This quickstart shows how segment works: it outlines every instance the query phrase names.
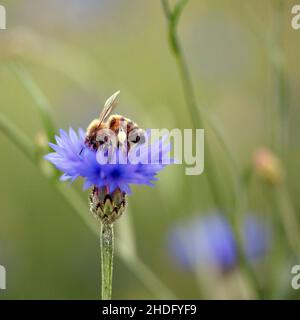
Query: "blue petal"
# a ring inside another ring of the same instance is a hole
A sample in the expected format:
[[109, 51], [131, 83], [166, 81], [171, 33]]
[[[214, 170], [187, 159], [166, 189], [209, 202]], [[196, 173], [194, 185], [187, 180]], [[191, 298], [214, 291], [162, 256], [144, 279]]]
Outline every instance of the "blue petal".
[[[141, 184], [153, 186], [152, 181], [158, 180], [154, 176], [166, 166], [160, 163], [154, 164], [143, 164], [143, 162], [136, 164], [127, 163], [123, 164], [125, 157], [118, 149], [112, 154], [112, 158], [119, 159], [121, 163], [100, 164], [97, 160], [97, 153], [85, 145], [85, 132], [80, 128], [77, 133], [70, 127], [68, 133], [60, 128], [60, 136], [54, 136], [57, 144], [49, 143], [50, 147], [55, 151], [45, 156], [45, 159], [55, 165], [57, 169], [63, 172], [61, 179], [63, 181], [69, 180], [72, 182], [79, 177], [85, 178], [84, 189], [92, 187], [94, 185], [98, 187], [108, 186], [111, 192], [116, 189], [119, 188], [126, 193], [131, 193], [130, 184]], [[150, 156], [150, 149], [158, 156], [160, 160], [170, 152], [170, 145], [162, 145], [162, 141], [154, 141], [152, 148], [141, 148], [141, 159], [149, 160]]]

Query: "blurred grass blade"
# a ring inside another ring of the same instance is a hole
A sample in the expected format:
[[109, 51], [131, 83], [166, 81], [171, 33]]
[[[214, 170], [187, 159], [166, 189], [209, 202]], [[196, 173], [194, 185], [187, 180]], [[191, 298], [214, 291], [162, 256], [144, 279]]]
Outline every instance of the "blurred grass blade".
[[49, 141], [53, 141], [56, 130], [53, 119], [52, 118], [50, 105], [46, 97], [43, 92], [34, 80], [29, 72], [19, 64], [13, 62], [9, 64], [10, 69], [14, 72], [25, 89], [30, 94], [41, 117], [44, 129], [47, 135]]
[[185, 6], [188, 2], [190, 0], [178, 0], [178, 1], [175, 6], [173, 10], [172, 17], [174, 25], [175, 28], [177, 24], [181, 14]]
[[118, 236], [118, 237], [124, 245], [123, 246], [118, 249], [120, 249], [120, 253], [123, 254], [122, 249], [126, 250], [127, 251], [123, 253], [128, 257], [131, 257], [135, 255], [137, 251], [136, 246], [135, 236], [134, 233], [131, 213], [129, 209], [127, 207], [126, 212], [120, 221], [115, 225]]
[[35, 163], [37, 162], [36, 152], [35, 147], [27, 136], [26, 136], [7, 119], [4, 115], [0, 113], [0, 131], [2, 131], [8, 138], [10, 140], [32, 161]]
[[129, 250], [126, 245], [123, 241], [118, 241], [117, 252], [122, 259], [133, 273], [148, 289], [155, 296], [159, 299], [169, 299], [173, 300], [178, 299], [169, 288], [162, 282], [160, 280], [150, 268], [139, 259], [137, 255], [132, 255], [132, 251]]

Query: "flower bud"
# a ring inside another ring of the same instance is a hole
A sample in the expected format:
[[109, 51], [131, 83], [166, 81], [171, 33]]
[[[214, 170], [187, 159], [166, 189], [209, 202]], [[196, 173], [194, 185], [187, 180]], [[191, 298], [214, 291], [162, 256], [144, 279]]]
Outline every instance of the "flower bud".
[[100, 219], [102, 223], [107, 224], [111, 224], [115, 222], [123, 213], [126, 207], [127, 203], [127, 195], [118, 188], [114, 192], [110, 193], [109, 192], [107, 187], [97, 188], [99, 187], [94, 187], [92, 192], [89, 198], [90, 200], [90, 209], [93, 214], [96, 218]]
[[254, 154], [253, 161], [254, 159], [254, 166], [257, 173], [270, 184], [275, 185], [279, 184], [282, 181], [283, 177], [283, 170], [282, 165], [278, 157], [271, 152], [271, 151], [266, 148], [259, 148]]

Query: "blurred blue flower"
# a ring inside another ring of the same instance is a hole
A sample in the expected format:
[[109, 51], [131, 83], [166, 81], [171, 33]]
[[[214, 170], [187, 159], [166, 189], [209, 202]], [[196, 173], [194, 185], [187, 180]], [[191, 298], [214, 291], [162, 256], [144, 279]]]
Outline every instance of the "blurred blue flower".
[[[231, 226], [225, 217], [220, 213], [212, 213], [211, 215], [199, 216], [195, 218], [186, 225], [176, 224], [170, 231], [168, 235], [168, 249], [172, 257], [179, 266], [191, 270], [200, 267], [214, 267], [221, 271], [226, 271], [231, 269], [237, 264], [237, 246]], [[270, 245], [270, 230], [267, 225], [256, 216], [249, 214], [245, 219], [242, 227], [243, 235], [243, 243], [246, 256], [251, 263], [265, 255]]]
[[[134, 163], [130, 162], [129, 154], [126, 158], [118, 148], [110, 159], [119, 160], [112, 163], [103, 163], [99, 162], [99, 158], [104, 156], [86, 146], [85, 141], [85, 132], [81, 129], [78, 130], [78, 135], [71, 127], [68, 133], [60, 129], [60, 136], [55, 137], [57, 144], [49, 143], [49, 145], [55, 152], [46, 155], [45, 159], [55, 165], [57, 169], [63, 172], [60, 180], [65, 181], [70, 180], [72, 183], [76, 178], [81, 177], [85, 178], [84, 189], [94, 186], [99, 188], [107, 186], [110, 193], [118, 189], [128, 194], [131, 194], [130, 184], [141, 184], [153, 186], [153, 181], [157, 180], [156, 174], [166, 166], [161, 160], [170, 152], [170, 144], [163, 144], [163, 140], [158, 140], [153, 143], [151, 147], [151, 152], [158, 161], [154, 163], [149, 163], [149, 159], [150, 155], [148, 146], [139, 148], [139, 163]], [[147, 134], [149, 138], [149, 133], [145, 133]]]
[[261, 220], [259, 217], [253, 214], [251, 216], [250, 214], [246, 216], [244, 224], [244, 240], [245, 252], [249, 260], [252, 261], [264, 256], [266, 252], [270, 246], [271, 237], [271, 233], [270, 226], [266, 224], [266, 222]]

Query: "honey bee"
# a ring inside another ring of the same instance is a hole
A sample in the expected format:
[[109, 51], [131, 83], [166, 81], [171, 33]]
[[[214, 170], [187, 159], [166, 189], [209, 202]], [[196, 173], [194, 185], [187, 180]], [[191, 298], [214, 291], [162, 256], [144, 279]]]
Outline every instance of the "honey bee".
[[[90, 124], [87, 129], [85, 141], [85, 144], [94, 150], [98, 150], [100, 147], [104, 149], [112, 148], [114, 147], [126, 150], [127, 152], [136, 145], [145, 142], [145, 132], [133, 121], [121, 115], [114, 114], [110, 115], [116, 106], [116, 99], [120, 92], [119, 90], [106, 101], [98, 119], [94, 119]], [[116, 136], [111, 138], [112, 133]]]

